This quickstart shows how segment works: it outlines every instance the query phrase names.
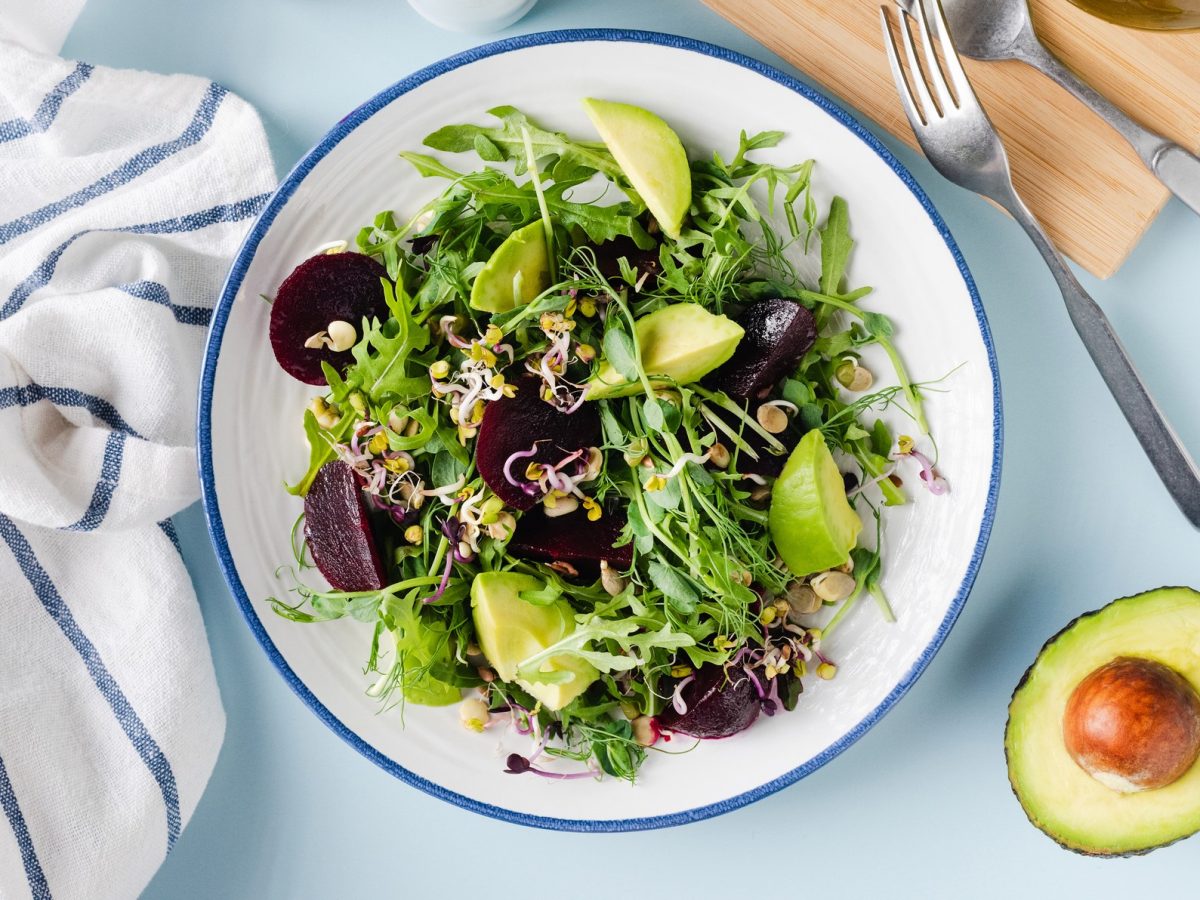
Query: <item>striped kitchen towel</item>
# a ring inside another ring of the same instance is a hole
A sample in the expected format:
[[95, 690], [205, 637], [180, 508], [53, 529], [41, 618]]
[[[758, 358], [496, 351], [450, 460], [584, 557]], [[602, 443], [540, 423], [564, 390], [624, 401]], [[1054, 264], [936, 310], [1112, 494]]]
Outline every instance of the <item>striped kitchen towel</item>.
[[232, 254], [275, 181], [261, 122], [249, 105], [204, 79], [105, 69], [54, 57], [81, 0], [0, 1], [0, 898], [127, 898], [144, 889], [194, 809], [215, 763], [225, 724], [200, 613], [169, 517], [198, 496], [194, 425], [199, 364], [209, 316]]

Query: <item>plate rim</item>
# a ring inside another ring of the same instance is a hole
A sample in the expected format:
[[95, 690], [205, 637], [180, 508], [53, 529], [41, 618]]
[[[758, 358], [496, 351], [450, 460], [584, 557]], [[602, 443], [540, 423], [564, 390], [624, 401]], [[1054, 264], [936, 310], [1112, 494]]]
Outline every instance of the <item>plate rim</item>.
[[[980, 568], [995, 518], [1003, 455], [1003, 415], [1000, 376], [991, 332], [978, 290], [963, 256], [942, 217], [913, 176], [876, 135], [825, 93], [770, 65], [736, 51], [698, 39], [655, 31], [607, 28], [582, 28], [532, 32], [479, 45], [428, 65], [385, 88], [341, 119], [283, 178], [240, 245], [217, 301], [205, 346], [197, 415], [198, 458], [203, 508], [211, 542], [224, 579], [255, 638], [289, 686], [323, 723], [361, 754], [401, 781], [457, 806], [499, 820], [551, 830], [582, 832], [626, 832], [661, 828], [699, 821], [744, 807], [802, 779], [844, 752], [890, 711], [919, 678], [944, 643], [963, 608]], [[219, 352], [230, 311], [260, 244], [276, 218], [313, 168], [358, 126], [399, 97], [445, 73], [495, 55], [546, 45], [590, 41], [639, 43], [689, 51], [741, 66], [801, 95], [844, 126], [880, 157], [915, 196], [947, 246], [967, 287], [985, 347], [993, 386], [993, 463], [980, 530], [965, 575], [937, 631], [905, 675], [868, 715], [812, 759], [761, 785], [715, 803], [661, 815], [619, 819], [572, 819], [526, 813], [477, 800], [415, 774], [367, 742], [335, 716], [295, 673], [266, 632], [240, 580], [226, 537], [219, 506], [212, 459], [211, 410]]]

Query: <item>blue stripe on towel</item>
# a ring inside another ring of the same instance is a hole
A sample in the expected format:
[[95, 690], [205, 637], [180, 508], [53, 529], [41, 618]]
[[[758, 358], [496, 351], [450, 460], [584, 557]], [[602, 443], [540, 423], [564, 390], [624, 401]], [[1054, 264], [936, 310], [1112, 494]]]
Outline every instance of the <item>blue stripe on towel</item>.
[[88, 80], [93, 71], [93, 66], [81, 62], [76, 65], [75, 69], [46, 95], [31, 119], [15, 118], [0, 123], [0, 143], [21, 139], [32, 134], [45, 132], [57, 116], [64, 101]]
[[107, 438], [101, 466], [101, 471], [88, 507], [83, 516], [75, 523], [65, 526], [63, 530], [76, 531], [93, 531], [102, 523], [109, 509], [114, 492], [119, 482], [123, 458], [124, 445], [127, 436], [124, 432], [112, 431]]
[[48, 284], [62, 255], [77, 240], [92, 233], [168, 234], [196, 231], [215, 224], [239, 221], [255, 216], [270, 198], [270, 194], [266, 193], [231, 203], [218, 205], [202, 211], [155, 222], [108, 229], [85, 230], [74, 235], [55, 248], [34, 271], [14, 288], [9, 298], [0, 308], [0, 322], [17, 312], [33, 292]]
[[68, 196], [40, 208], [0, 226], [0, 244], [5, 243], [51, 220], [63, 212], [83, 205], [135, 179], [177, 153], [198, 143], [209, 130], [222, 100], [228, 94], [225, 88], [211, 83], [187, 128], [175, 139], [152, 146], [136, 154], [110, 173]]
[[161, 305], [169, 309], [180, 324], [196, 325], [207, 327], [213, 314], [211, 309], [197, 306], [177, 305], [172, 301], [166, 287], [158, 282], [145, 280], [118, 285], [117, 289], [133, 297]]
[[178, 554], [182, 557], [182, 550], [181, 545], [173, 520], [168, 518], [157, 523], [159, 527], [170, 541]]
[[176, 780], [168, 760], [103, 662], [98, 651], [76, 622], [70, 609], [37, 559], [26, 537], [7, 516], [0, 514], [0, 536], [8, 546], [27, 580], [43, 606], [78, 653], [98, 690], [111, 707], [119, 724], [160, 788], [166, 809], [167, 841], [168, 852], [173, 846], [181, 829], [180, 807]]
[[51, 900], [51, 894], [34, 847], [2, 758], [0, 758], [0, 804], [11, 826], [18, 845], [30, 891], [34, 900]]
[[34, 383], [23, 386], [0, 387], [0, 410], [16, 406], [27, 407], [43, 400], [48, 400], [56, 406], [65, 407], [85, 408], [94, 417], [113, 429], [134, 438], [143, 439], [141, 435], [128, 424], [110, 402], [99, 397], [70, 388], [58, 387], [47, 387]]

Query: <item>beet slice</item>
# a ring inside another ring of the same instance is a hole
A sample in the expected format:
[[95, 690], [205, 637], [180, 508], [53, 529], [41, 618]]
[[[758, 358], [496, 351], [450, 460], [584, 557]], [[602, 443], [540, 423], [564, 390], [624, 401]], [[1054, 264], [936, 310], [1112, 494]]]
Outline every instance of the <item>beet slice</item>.
[[682, 688], [681, 695], [688, 711], [680, 715], [670, 704], [657, 718], [661, 728], [698, 738], [724, 738], [745, 730], [757, 719], [762, 705], [751, 679], [739, 668], [732, 669], [728, 677], [722, 665], [706, 664], [697, 671], [693, 680]]
[[802, 357], [814, 344], [816, 337], [815, 319], [808, 309], [794, 301], [782, 299], [766, 299], [748, 306], [735, 320], [744, 328], [745, 334], [731, 358], [707, 377], [705, 383], [735, 398], [749, 400], [764, 398], [779, 381], [794, 370]]
[[387, 276], [384, 267], [373, 258], [357, 253], [319, 254], [300, 264], [281, 284], [271, 308], [269, 335], [273, 351], [280, 366], [291, 376], [305, 383], [316, 385], [327, 384], [320, 363], [327, 362], [341, 373], [353, 360], [350, 350], [338, 352], [326, 347], [315, 349], [305, 347], [305, 342], [314, 335], [327, 330], [331, 322], [340, 320], [352, 324], [359, 336], [363, 317], [386, 320], [389, 315], [380, 278]]
[[[791, 426], [784, 432], [773, 436], [785, 447], [786, 452], [780, 456], [773, 453], [766, 441], [758, 432], [748, 427], [742, 427], [741, 421], [732, 414], [715, 407], [711, 412], [727, 423], [735, 433], [740, 433], [742, 439], [760, 456], [757, 461], [744, 452], [738, 455], [738, 471], [743, 474], [755, 474], [766, 477], [778, 477], [782, 470], [791, 452], [799, 442], [803, 435], [802, 429], [797, 426], [794, 420]], [[722, 432], [718, 432], [716, 437], [733, 453], [732, 441]], [[747, 406], [751, 417], [756, 416], [759, 403], [754, 403]]]
[[[755, 474], [767, 477], [779, 477], [790, 455], [803, 436], [804, 430], [793, 420], [787, 430], [774, 436], [784, 447], [787, 452], [778, 456], [769, 449], [766, 442], [757, 432], [747, 429], [743, 434], [743, 438], [760, 456], [756, 461], [744, 453], [739, 456], [738, 469], [745, 474]], [[757, 416], [758, 403], [750, 407], [752, 416]]]
[[640, 278], [644, 275], [648, 276], [647, 283], [653, 282], [661, 271], [658, 244], [647, 250], [640, 249], [631, 237], [621, 236], [592, 247], [600, 273], [610, 282], [621, 281], [620, 257], [624, 257]]
[[626, 516], [614, 510], [605, 510], [600, 519], [593, 521], [587, 520], [586, 511], [581, 508], [569, 514], [551, 518], [538, 509], [531, 510], [519, 520], [513, 536], [508, 545], [508, 552], [519, 558], [547, 562], [591, 563], [586, 568], [587, 574], [599, 575], [599, 562], [604, 559], [617, 570], [627, 570], [632, 564], [632, 544], [614, 547], [626, 523]]
[[520, 487], [509, 482], [505, 476], [504, 466], [512, 454], [530, 450], [538, 441], [536, 454], [515, 461], [511, 470], [514, 478], [524, 482], [524, 473], [531, 461], [555, 466], [568, 454], [600, 444], [601, 426], [596, 404], [585, 404], [572, 414], [563, 413], [540, 398], [542, 379], [526, 372], [515, 380], [516, 394], [487, 403], [479, 430], [476, 448], [476, 466], [487, 486], [509, 506], [518, 510], [529, 510], [540, 501], [540, 495], [527, 493]]
[[381, 589], [386, 583], [382, 564], [367, 515], [367, 510], [358, 478], [350, 466], [340, 461], [332, 461], [323, 465], [316, 475], [305, 498], [305, 535], [309, 550], [318, 569], [334, 589], [342, 591], [368, 591]]

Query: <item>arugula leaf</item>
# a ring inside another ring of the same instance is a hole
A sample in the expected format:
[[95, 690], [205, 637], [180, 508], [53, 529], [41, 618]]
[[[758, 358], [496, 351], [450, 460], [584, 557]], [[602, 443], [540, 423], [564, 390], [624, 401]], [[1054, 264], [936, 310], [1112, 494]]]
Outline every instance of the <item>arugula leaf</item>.
[[782, 131], [763, 131], [748, 138], [746, 130], [742, 130], [739, 135], [739, 147], [736, 155], [727, 168], [734, 171], [744, 163], [746, 155], [755, 150], [775, 147], [786, 137], [786, 133]]
[[523, 129], [527, 130], [536, 160], [556, 154], [559, 164], [599, 172], [614, 180], [623, 181], [625, 176], [607, 149], [574, 141], [562, 133], [549, 131], [532, 122], [525, 114], [510, 106], [501, 106], [489, 110], [488, 114], [500, 120], [500, 125], [491, 128], [470, 124], [444, 126], [426, 137], [423, 143], [431, 148], [448, 152], [479, 151], [480, 139], [486, 140], [501, 158], [515, 163], [517, 175], [526, 171]]
[[641, 661], [635, 657], [610, 653], [603, 651], [585, 649], [595, 640], [625, 638], [639, 628], [638, 624], [630, 620], [612, 620], [594, 619], [591, 623], [577, 629], [562, 639], [518, 664], [517, 673], [520, 678], [530, 682], [551, 684], [568, 682], [574, 679], [574, 673], [567, 671], [542, 672], [540, 667], [556, 657], [571, 656], [586, 661], [602, 672], [629, 671], [641, 665]]
[[[694, 641], [689, 635], [671, 632], [667, 625], [659, 631], [633, 635], [641, 626], [631, 619], [614, 620], [593, 618], [559, 641], [518, 664], [517, 675], [527, 681], [545, 683], [564, 683], [573, 679], [573, 673], [566, 671], [545, 672], [539, 671], [545, 663], [557, 657], [570, 656], [586, 661], [602, 673], [629, 671], [646, 663], [636, 653], [646, 654], [655, 649], [672, 650], [693, 645]], [[620, 655], [601, 650], [589, 650], [587, 645], [604, 640], [613, 640], [627, 653]]]
[[[333, 446], [337, 438], [320, 427], [312, 410], [305, 410], [303, 424], [309, 448], [309, 462], [305, 475], [293, 485], [285, 485], [285, 489], [291, 494], [298, 496], [305, 496], [319, 469], [327, 462], [334, 458], [335, 452]], [[344, 425], [350, 417], [345, 416], [337, 425], [340, 430], [344, 431]]]
[[850, 235], [848, 205], [842, 197], [835, 197], [832, 202], [827, 220], [824, 227], [820, 229], [822, 270], [819, 285], [821, 293], [828, 295], [837, 295], [846, 272], [854, 243]]
[[563, 226], [568, 228], [577, 227], [583, 230], [591, 242], [601, 243], [625, 236], [631, 237], [640, 248], [648, 249], [655, 244], [635, 216], [639, 211], [626, 203], [602, 206], [568, 201], [557, 196], [552, 187], [546, 194], [547, 204], [555, 219]]
[[427, 395], [429, 382], [427, 375], [408, 377], [406, 373], [406, 363], [410, 355], [427, 347], [430, 338], [428, 328], [416, 324], [411, 312], [411, 300], [401, 288], [396, 288], [386, 279], [381, 279], [384, 289], [385, 299], [395, 324], [382, 325], [376, 320], [363, 322], [363, 335], [351, 351], [356, 361], [347, 371], [346, 381], [362, 389], [372, 398], [390, 395], [405, 397], [422, 398]]
[[388, 440], [390, 449], [400, 451], [408, 451], [428, 446], [436, 435], [437, 427], [437, 419], [424, 409], [416, 409], [406, 410], [397, 406], [393, 411], [393, 416], [406, 418], [419, 425], [416, 433], [410, 436], [403, 436], [388, 432]]
[[453, 180], [462, 177], [462, 174], [448, 167], [435, 158], [428, 155], [407, 151], [400, 151], [399, 156], [411, 163], [422, 177], [440, 177]]

